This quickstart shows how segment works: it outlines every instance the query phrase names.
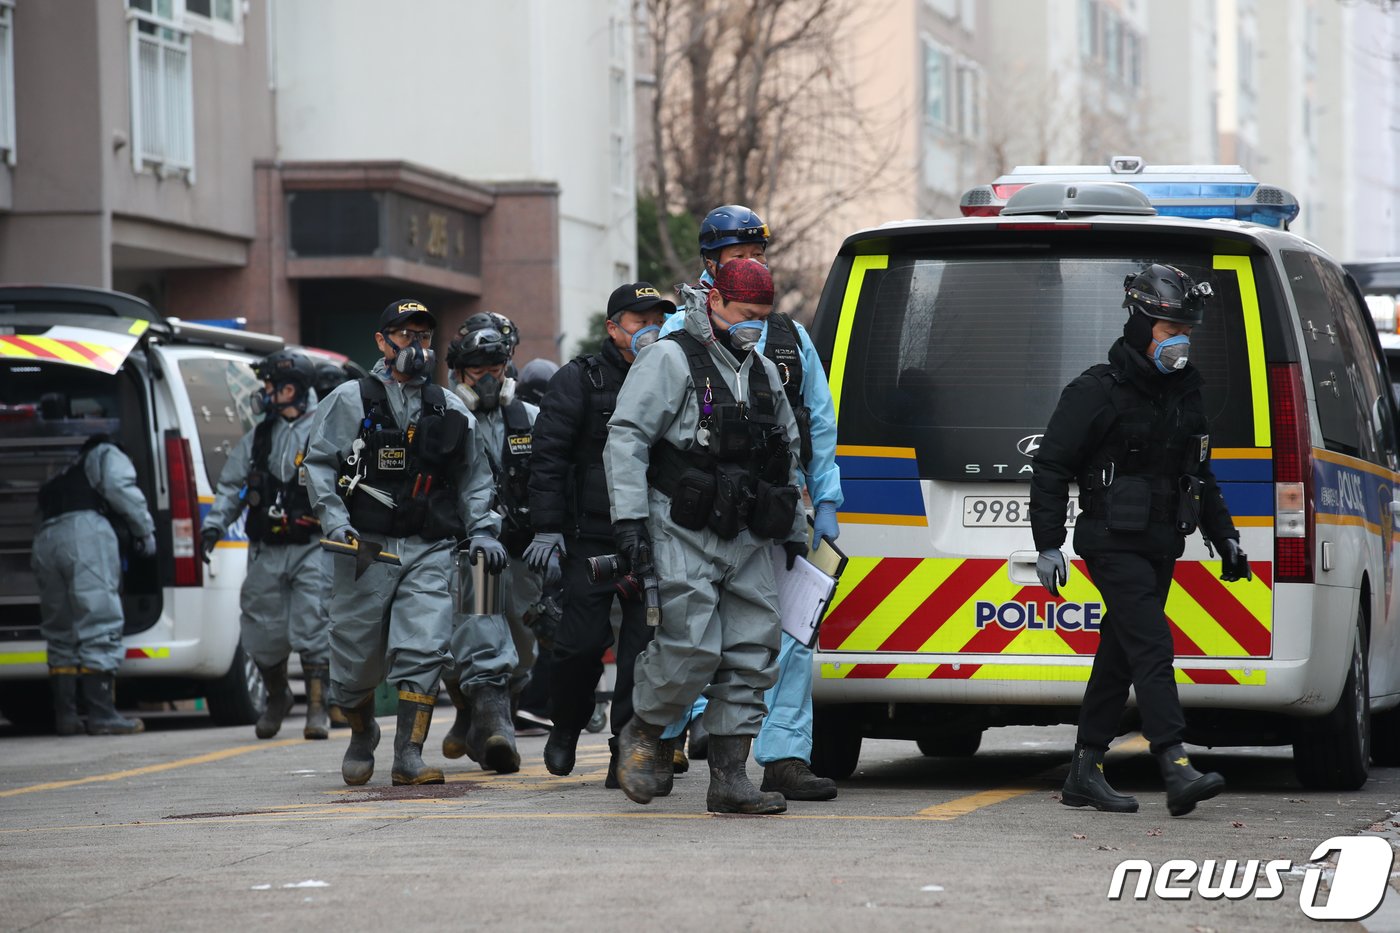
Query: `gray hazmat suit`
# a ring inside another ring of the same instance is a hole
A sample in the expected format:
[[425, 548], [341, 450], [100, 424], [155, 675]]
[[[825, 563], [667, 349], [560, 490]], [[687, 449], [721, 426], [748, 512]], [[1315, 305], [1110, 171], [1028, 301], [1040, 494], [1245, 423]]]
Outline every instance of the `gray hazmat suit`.
[[[120, 597], [121, 567], [117, 536], [108, 518], [93, 510], [70, 511], [43, 521], [33, 543], [31, 564], [39, 589], [42, 634], [47, 641], [49, 667], [79, 667], [114, 674], [123, 655], [121, 641], [124, 618]], [[155, 527], [130, 458], [111, 443], [100, 443], [86, 453], [82, 468], [87, 481], [109, 508], [113, 521], [123, 522], [137, 540], [154, 533]]]
[[[512, 558], [498, 580], [502, 612], [494, 614], [454, 613], [452, 651], [460, 676], [460, 685], [465, 693], [484, 685], [509, 687], [511, 694], [519, 694], [524, 688], [535, 660], [535, 639], [526, 622], [528, 611], [539, 601], [542, 591], [542, 578], [527, 567], [523, 560]], [[499, 476], [502, 470], [501, 458], [505, 439], [505, 422], [502, 408], [497, 406], [488, 410], [476, 410], [477, 426], [494, 473]], [[522, 402], [532, 425], [539, 414], [538, 406]], [[473, 582], [469, 577], [465, 582], [468, 592], [463, 596], [470, 601]]]
[[[403, 691], [432, 695], [449, 660], [448, 652], [453, 620], [453, 539], [427, 540], [415, 535], [404, 538], [363, 533], [365, 538], [382, 544], [385, 550], [400, 555], [401, 567], [377, 561], [356, 581], [352, 559], [338, 557], [333, 564], [333, 588], [329, 606], [332, 703], [344, 708], [357, 706], [385, 679]], [[337, 480], [341, 456], [349, 456], [365, 415], [358, 380], [342, 384], [320, 405], [314, 417], [305, 465], [313, 505], [327, 537], [351, 526], [348, 510], [338, 491]], [[465, 414], [471, 426], [464, 457], [452, 472], [458, 513], [470, 535], [497, 535], [501, 519], [489, 509], [494, 483], [474, 417], [451, 391], [444, 392], [448, 408]], [[423, 378], [397, 384], [381, 359], [371, 373], [384, 384], [389, 409], [400, 429], [416, 423], [422, 409]]]
[[[329, 662], [329, 617], [326, 609], [331, 587], [332, 556], [319, 546], [317, 529], [308, 544], [287, 544], [248, 541], [247, 572], [240, 594], [242, 646], [260, 668], [274, 667], [287, 659], [294, 649], [305, 663], [324, 664]], [[242, 495], [252, 463], [255, 430], [247, 432], [230, 454], [217, 482], [216, 498], [202, 526], [224, 533], [244, 509]], [[266, 416], [273, 419], [267, 468], [278, 480], [307, 482], [297, 462], [309, 439], [316, 402], [310, 401], [304, 414], [290, 423], [275, 412]]]
[[[657, 727], [680, 719], [703, 690], [709, 701], [703, 724], [711, 734], [725, 736], [756, 736], [765, 714], [764, 692], [774, 683], [781, 628], [771, 556], [772, 540], [757, 538], [748, 528], [726, 541], [707, 528], [697, 531], [682, 528], [669, 518], [670, 499], [647, 483], [651, 446], [664, 439], [683, 451], [696, 445], [701, 411], [685, 352], [675, 340], [662, 340], [640, 353], [618, 397], [604, 453], [613, 520], [645, 519], [653, 542], [653, 555], [660, 586], [662, 620], [655, 637], [636, 662], [635, 715]], [[751, 367], [762, 364], [775, 397], [778, 422], [785, 427], [791, 450], [790, 483], [798, 483], [798, 429], [773, 362], [751, 351], [741, 361], [715, 339], [706, 311], [697, 308], [686, 311], [684, 329], [707, 347], [720, 374], [737, 400], [747, 401]], [[799, 507], [787, 540], [805, 541], [806, 519]]]

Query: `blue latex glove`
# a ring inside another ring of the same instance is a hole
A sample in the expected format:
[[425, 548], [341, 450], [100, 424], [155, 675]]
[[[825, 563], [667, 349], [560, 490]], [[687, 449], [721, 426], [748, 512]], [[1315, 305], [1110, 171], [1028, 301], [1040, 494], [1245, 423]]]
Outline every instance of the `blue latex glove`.
[[817, 503], [813, 520], [814, 532], [814, 543], [819, 547], [821, 538], [825, 537], [833, 542], [839, 538], [839, 528], [835, 503], [830, 501], [823, 501]]
[[1060, 587], [1067, 583], [1069, 575], [1069, 569], [1063, 553], [1059, 548], [1047, 548], [1039, 552], [1036, 567], [1037, 575], [1042, 586], [1053, 596], [1058, 596]]
[[523, 558], [528, 567], [537, 574], [548, 574], [548, 565], [553, 557], [555, 564], [555, 570], [557, 574], [557, 555], [566, 553], [563, 534], [558, 533], [538, 532], [526, 547]]
[[500, 574], [506, 567], [508, 560], [508, 554], [505, 548], [496, 538], [485, 534], [473, 536], [470, 540], [468, 551], [470, 561], [475, 565], [480, 557], [485, 570], [492, 574]]

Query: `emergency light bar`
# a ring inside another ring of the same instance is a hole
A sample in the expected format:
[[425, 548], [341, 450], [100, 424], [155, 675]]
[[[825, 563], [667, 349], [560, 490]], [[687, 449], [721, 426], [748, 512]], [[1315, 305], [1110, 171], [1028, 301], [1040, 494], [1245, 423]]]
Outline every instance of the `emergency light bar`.
[[1286, 229], [1301, 211], [1297, 199], [1284, 189], [1263, 184], [1238, 165], [1185, 166], [1181, 165], [1148, 166], [1137, 156], [1114, 156], [1106, 166], [1019, 166], [988, 184], [970, 188], [961, 197], [960, 210], [964, 216], [999, 216], [1010, 197], [1027, 185], [1042, 182], [1116, 182], [1129, 184], [1144, 193], [1160, 215], [1201, 219], [1226, 218]]

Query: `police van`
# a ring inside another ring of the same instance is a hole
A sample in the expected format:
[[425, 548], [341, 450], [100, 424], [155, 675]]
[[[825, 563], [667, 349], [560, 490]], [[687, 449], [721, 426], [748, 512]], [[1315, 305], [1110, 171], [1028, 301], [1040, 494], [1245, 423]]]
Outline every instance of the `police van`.
[[1031, 460], [1063, 386], [1097, 361], [1121, 334], [1124, 277], [1158, 261], [1178, 266], [1216, 295], [1192, 338], [1192, 358], [1203, 374], [1214, 469], [1250, 560], [1254, 580], [1223, 584], [1218, 560], [1199, 535], [1187, 541], [1166, 609], [1176, 649], [1175, 673], [1192, 743], [1293, 745], [1298, 778], [1309, 788], [1359, 788], [1371, 763], [1400, 764], [1400, 599], [1396, 599], [1397, 416], [1377, 334], [1353, 279], [1319, 247], [1286, 230], [1299, 211], [1295, 198], [1232, 167], [1149, 167], [1128, 156], [1107, 167], [1022, 168], [964, 195], [961, 219], [891, 223], [847, 237], [830, 271], [811, 332], [828, 368], [838, 419], [838, 456], [845, 493], [841, 545], [851, 557], [816, 644], [814, 770], [839, 779], [853, 773], [864, 736], [911, 739], [928, 755], [972, 755], [989, 725], [1074, 723], [1104, 618], [1103, 600], [1068, 542], [1072, 576], [1057, 599], [1038, 585], [1028, 511]]
[[139, 482], [156, 522], [157, 558], [124, 557], [122, 595], [125, 623], [118, 687], [123, 700], [205, 697], [211, 717], [220, 725], [255, 722], [266, 700], [260, 674], [240, 646], [239, 593], [244, 576], [246, 543], [241, 518], [218, 545], [207, 567], [200, 558], [200, 520], [213, 502], [214, 485], [230, 450], [255, 423], [249, 399], [257, 383], [251, 364], [283, 346], [282, 338], [161, 318], [147, 303], [128, 295], [99, 289], [49, 286], [0, 286], [0, 714], [22, 726], [39, 726], [49, 719], [45, 641], [41, 637], [37, 586], [30, 568], [30, 551], [37, 528], [37, 488], [72, 462], [86, 437], [103, 432], [118, 440], [134, 462]]

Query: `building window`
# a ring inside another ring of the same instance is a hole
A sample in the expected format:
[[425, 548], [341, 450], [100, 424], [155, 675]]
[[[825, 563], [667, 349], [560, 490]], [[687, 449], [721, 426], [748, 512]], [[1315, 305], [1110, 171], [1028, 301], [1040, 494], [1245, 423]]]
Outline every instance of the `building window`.
[[1107, 12], [1103, 17], [1103, 44], [1105, 69], [1108, 74], [1115, 78], [1120, 78], [1122, 74], [1121, 46], [1120, 42], [1122, 31], [1120, 22], [1116, 16]]
[[13, 61], [13, 0], [0, 0], [0, 151], [6, 163], [12, 166], [16, 163], [15, 115], [15, 95]]
[[949, 20], [955, 20], [958, 14], [958, 0], [925, 0], [927, 6]]
[[961, 135], [970, 140], [980, 139], [981, 127], [980, 90], [980, 73], [976, 66], [965, 62], [958, 68], [958, 128]]
[[620, 66], [609, 69], [609, 88], [610, 146], [609, 157], [611, 186], [615, 192], [622, 194], [630, 193], [632, 175], [627, 144], [627, 130], [630, 124], [629, 115], [629, 99], [626, 72]]
[[1098, 57], [1100, 45], [1099, 41], [1100, 25], [1100, 8], [1098, 0], [1081, 0], [1079, 23], [1080, 31], [1080, 45], [1081, 57], [1086, 60], [1092, 60]]
[[179, 27], [176, 18], [175, 0], [129, 0], [130, 88], [131, 92], [133, 165], [138, 172], [150, 168], [164, 174], [184, 173], [192, 182], [194, 173], [194, 139], [193, 98], [190, 32]]
[[946, 51], [925, 39], [924, 46], [925, 85], [924, 90], [924, 102], [925, 122], [932, 127], [947, 128], [952, 127], [952, 81], [951, 56]]
[[1135, 90], [1142, 87], [1142, 42], [1139, 36], [1131, 32], [1125, 32], [1124, 39], [1124, 52], [1126, 63], [1126, 76], [1129, 86]]

